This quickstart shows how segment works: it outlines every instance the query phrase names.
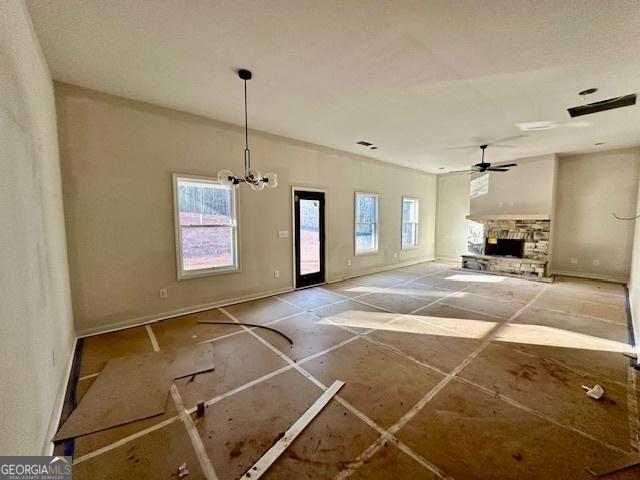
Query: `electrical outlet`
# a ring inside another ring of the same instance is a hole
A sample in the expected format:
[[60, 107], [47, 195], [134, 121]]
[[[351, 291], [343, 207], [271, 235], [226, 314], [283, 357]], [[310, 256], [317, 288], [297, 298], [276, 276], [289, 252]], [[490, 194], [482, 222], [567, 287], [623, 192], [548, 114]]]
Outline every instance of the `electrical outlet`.
[[599, 266], [599, 259], [593, 259], [592, 264], [593, 262], [593, 266]]
[[275, 278], [279, 278], [280, 274], [279, 270], [275, 270], [274, 272], [274, 276]]
[[168, 297], [168, 292], [166, 288], [163, 288], [159, 290], [159, 297], [163, 299], [169, 298]]
[[347, 267], [351, 267], [351, 259], [348, 259], [347, 262]]
[[396, 252], [394, 252], [394, 258], [398, 259], [396, 258], [398, 258], [398, 253]]
[[570, 261], [571, 264], [578, 264], [578, 259], [576, 258], [571, 258]]

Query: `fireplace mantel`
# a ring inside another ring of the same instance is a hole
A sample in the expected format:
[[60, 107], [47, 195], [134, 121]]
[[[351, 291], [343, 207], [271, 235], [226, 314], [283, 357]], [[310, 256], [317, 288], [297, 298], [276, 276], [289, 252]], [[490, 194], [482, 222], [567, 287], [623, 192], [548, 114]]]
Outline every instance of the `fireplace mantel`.
[[466, 215], [466, 219], [478, 222], [482, 222], [488, 220], [550, 220], [550, 214], [476, 214], [474, 215]]

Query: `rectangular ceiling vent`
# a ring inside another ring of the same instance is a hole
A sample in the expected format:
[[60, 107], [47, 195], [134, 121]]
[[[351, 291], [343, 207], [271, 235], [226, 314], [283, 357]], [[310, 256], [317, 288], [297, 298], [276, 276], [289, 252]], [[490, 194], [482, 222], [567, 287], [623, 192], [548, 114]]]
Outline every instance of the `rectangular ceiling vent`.
[[365, 141], [360, 141], [356, 143], [359, 145], [366, 146], [368, 147], [372, 145], [373, 144]]
[[631, 95], [626, 95], [609, 99], [570, 108], [567, 109], [571, 117], [576, 117], [622, 107], [636, 105], [636, 94], [629, 94]]

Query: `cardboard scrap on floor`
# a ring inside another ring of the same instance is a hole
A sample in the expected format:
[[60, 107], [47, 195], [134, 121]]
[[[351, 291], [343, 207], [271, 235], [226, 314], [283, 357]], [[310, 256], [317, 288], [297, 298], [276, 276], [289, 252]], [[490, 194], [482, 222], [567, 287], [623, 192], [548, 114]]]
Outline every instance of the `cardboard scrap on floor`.
[[640, 455], [636, 454], [628, 454], [611, 461], [600, 463], [586, 469], [588, 472], [597, 477], [601, 477], [606, 475], [633, 467], [640, 464]]
[[53, 440], [57, 441], [80, 436], [151, 417], [164, 413], [169, 392], [174, 379], [180, 378], [214, 369], [212, 344], [207, 343], [164, 352], [154, 352], [113, 359], [109, 361], [76, 408], [59, 430]]

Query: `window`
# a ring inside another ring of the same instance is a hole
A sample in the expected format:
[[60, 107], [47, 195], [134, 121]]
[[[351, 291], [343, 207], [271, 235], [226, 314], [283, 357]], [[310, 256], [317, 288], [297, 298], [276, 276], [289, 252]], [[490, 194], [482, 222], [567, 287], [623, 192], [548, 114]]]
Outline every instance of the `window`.
[[178, 278], [182, 279], [221, 272], [238, 270], [237, 236], [236, 191], [218, 184], [216, 180], [208, 178], [174, 175], [174, 191], [177, 259], [178, 265]]
[[419, 243], [419, 200], [415, 198], [403, 197], [402, 202], [402, 249], [408, 249], [417, 247]]
[[355, 255], [378, 252], [378, 194], [356, 193], [355, 200]]

